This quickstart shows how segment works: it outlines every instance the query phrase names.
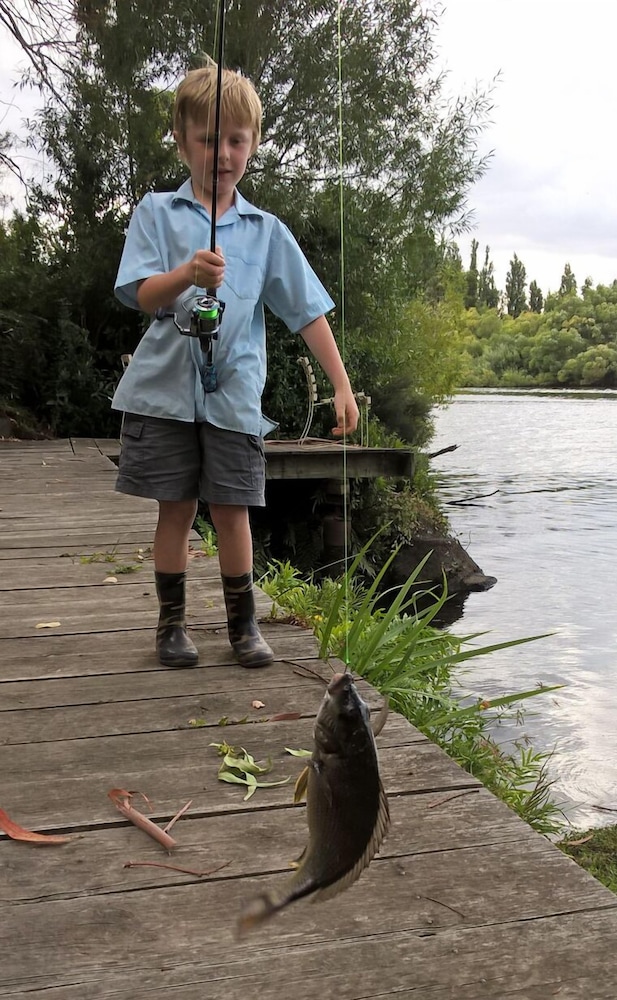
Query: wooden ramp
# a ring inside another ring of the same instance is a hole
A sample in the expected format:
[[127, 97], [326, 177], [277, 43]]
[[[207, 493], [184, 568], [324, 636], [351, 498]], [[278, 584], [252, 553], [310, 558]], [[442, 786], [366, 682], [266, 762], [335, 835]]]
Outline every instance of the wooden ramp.
[[[617, 997], [617, 898], [535, 833], [401, 717], [391, 717], [378, 743], [394, 823], [382, 854], [349, 892], [325, 904], [298, 903], [241, 943], [233, 935], [237, 912], [257, 893], [281, 880], [306, 841], [304, 806], [293, 807], [291, 787], [303, 763], [285, 753], [285, 747], [311, 747], [313, 717], [323, 694], [317, 681], [296, 675], [288, 659], [319, 665], [312, 635], [290, 625], [265, 623], [264, 630], [279, 659], [270, 669], [251, 673], [233, 663], [227, 643], [215, 561], [196, 556], [190, 566], [190, 625], [201, 655], [199, 668], [173, 671], [159, 667], [152, 652], [156, 602], [148, 553], [155, 522], [155, 504], [114, 494], [115, 468], [95, 441], [16, 442], [0, 441], [0, 805], [14, 821], [34, 831], [71, 833], [68, 845], [38, 847], [0, 837], [0, 995], [15, 999], [42, 995], [48, 1000], [235, 1000], [364, 1000], [390, 997], [399, 1000], [603, 1000]], [[219, 759], [210, 744], [224, 740], [245, 747], [258, 759], [273, 757], [272, 779], [291, 776], [290, 784], [259, 791], [245, 803], [242, 788], [217, 781]], [[171, 857], [114, 809], [106, 794], [114, 787], [145, 793], [161, 827], [190, 799], [192, 807], [173, 829], [179, 846]], [[129, 861], [161, 861], [200, 871], [227, 866], [202, 877], [154, 867], [124, 867]], [[272, 721], [272, 715], [301, 712], [295, 721]], [[367, 700], [376, 708], [380, 698], [363, 684]], [[268, 616], [271, 603], [262, 595], [260, 612]], [[247, 721], [223, 727], [220, 719]]]

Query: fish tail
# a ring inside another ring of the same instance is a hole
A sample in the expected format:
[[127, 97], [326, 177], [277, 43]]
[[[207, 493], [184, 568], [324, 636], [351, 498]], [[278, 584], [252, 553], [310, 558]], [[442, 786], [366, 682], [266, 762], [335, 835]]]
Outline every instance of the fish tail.
[[253, 899], [241, 913], [237, 923], [237, 930], [238, 936], [242, 936], [269, 919], [275, 914], [284, 908], [290, 903], [314, 892], [319, 887], [311, 880], [298, 880], [297, 875], [293, 875], [291, 885], [288, 884], [286, 891], [281, 891], [277, 893], [273, 891], [263, 893]]
[[238, 919], [237, 928], [238, 935], [242, 936], [251, 930], [267, 920], [285, 905], [285, 899], [278, 898], [272, 893], [264, 893], [251, 901], [245, 908]]

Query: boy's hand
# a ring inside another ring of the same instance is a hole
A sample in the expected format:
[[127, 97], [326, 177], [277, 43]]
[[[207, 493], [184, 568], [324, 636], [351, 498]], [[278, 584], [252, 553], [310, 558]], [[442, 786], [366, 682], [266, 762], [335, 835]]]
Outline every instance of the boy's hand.
[[335, 392], [334, 403], [337, 421], [337, 425], [333, 430], [333, 435], [339, 437], [352, 433], [357, 427], [359, 416], [359, 410], [354, 396], [350, 386]]
[[217, 246], [216, 253], [206, 250], [198, 250], [190, 262], [192, 281], [195, 286], [208, 289], [220, 287], [224, 279], [225, 262], [221, 247]]

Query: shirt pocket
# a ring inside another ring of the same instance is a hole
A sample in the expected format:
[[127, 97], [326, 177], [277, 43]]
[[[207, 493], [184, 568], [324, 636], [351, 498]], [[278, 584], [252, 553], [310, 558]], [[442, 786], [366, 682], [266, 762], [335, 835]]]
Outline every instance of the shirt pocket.
[[225, 283], [233, 292], [238, 299], [249, 300], [255, 302], [260, 298], [263, 289], [264, 271], [262, 264], [256, 261], [247, 260], [235, 254], [226, 253]]

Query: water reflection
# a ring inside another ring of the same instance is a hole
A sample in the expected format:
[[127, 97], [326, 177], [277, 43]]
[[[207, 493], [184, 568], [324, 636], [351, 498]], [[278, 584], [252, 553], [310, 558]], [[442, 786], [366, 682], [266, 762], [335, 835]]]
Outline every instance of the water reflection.
[[556, 797], [564, 801], [568, 815], [576, 822], [602, 822], [617, 818], [594, 809], [594, 805], [617, 806], [617, 696], [613, 682], [613, 657], [617, 642], [617, 626], [611, 600], [617, 555], [617, 471], [613, 448], [617, 435], [617, 394], [581, 398], [577, 395], [492, 395], [461, 396], [447, 409], [438, 411], [433, 451], [457, 443], [458, 450], [434, 458], [433, 466], [440, 474], [440, 492], [445, 503], [470, 498], [466, 503], [450, 503], [446, 508], [454, 531], [484, 572], [498, 578], [497, 586], [485, 593], [471, 594], [461, 607], [457, 632], [491, 631], [490, 642], [549, 632], [551, 637], [477, 660], [464, 679], [478, 695], [488, 696], [545, 684], [564, 684], [563, 690], [537, 700], [523, 727], [537, 749], [557, 749], [553, 764]]

